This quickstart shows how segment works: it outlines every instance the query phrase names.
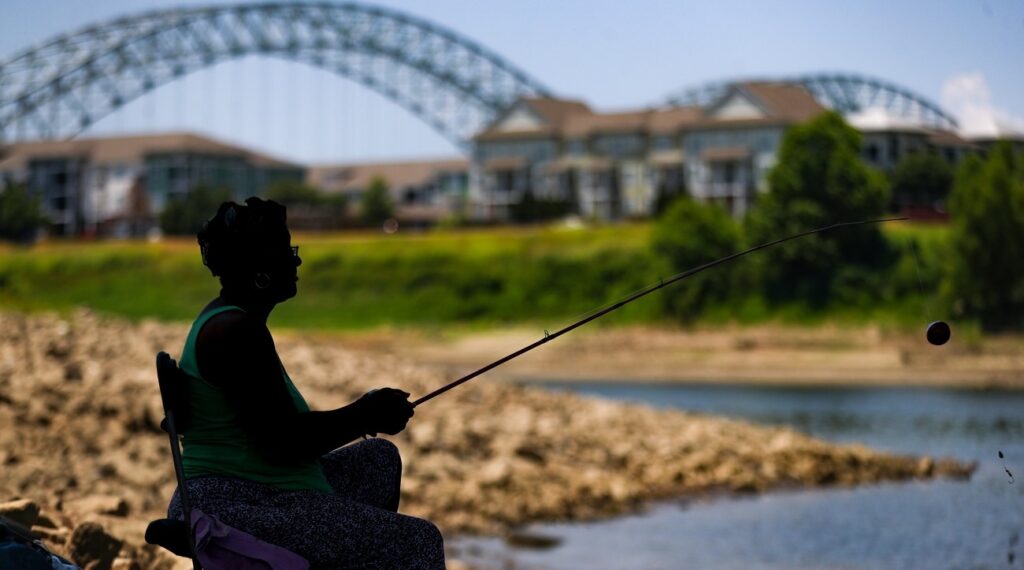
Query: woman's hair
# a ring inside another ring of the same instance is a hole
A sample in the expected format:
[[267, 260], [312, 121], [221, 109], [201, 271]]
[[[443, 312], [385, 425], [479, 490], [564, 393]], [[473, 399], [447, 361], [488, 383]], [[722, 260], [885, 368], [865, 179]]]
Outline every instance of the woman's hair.
[[286, 207], [271, 200], [250, 197], [245, 200], [245, 206], [230, 202], [223, 202], [214, 216], [205, 223], [197, 235], [203, 262], [215, 277], [229, 278], [251, 272], [259, 262], [265, 250], [286, 243], [289, 236], [286, 223]]

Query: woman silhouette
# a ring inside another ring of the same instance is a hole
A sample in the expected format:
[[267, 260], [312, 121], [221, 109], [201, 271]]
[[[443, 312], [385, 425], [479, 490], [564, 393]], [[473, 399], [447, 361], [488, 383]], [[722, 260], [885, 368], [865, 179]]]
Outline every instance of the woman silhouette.
[[[186, 482], [193, 506], [229, 525], [305, 557], [313, 568], [444, 568], [443, 538], [429, 521], [398, 514], [401, 463], [397, 448], [386, 440], [372, 439], [341, 447], [365, 434], [398, 434], [414, 413], [407, 393], [390, 387], [371, 391], [348, 406], [329, 411], [311, 411], [283, 367], [266, 324], [270, 312], [278, 304], [296, 295], [300, 259], [287, 229], [285, 207], [253, 197], [243, 205], [224, 203], [197, 235], [203, 262], [221, 282], [221, 294], [204, 308], [190, 330], [179, 363], [189, 385], [189, 420], [183, 435], [183, 460]], [[168, 509], [170, 518], [183, 519], [177, 491]]]

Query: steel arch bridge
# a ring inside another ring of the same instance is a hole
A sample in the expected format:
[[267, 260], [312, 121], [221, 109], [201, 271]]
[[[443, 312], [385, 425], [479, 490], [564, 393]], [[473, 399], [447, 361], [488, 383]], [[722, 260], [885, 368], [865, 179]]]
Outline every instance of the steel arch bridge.
[[345, 76], [391, 99], [433, 127], [462, 150], [466, 150], [470, 136], [522, 95], [547, 95], [547, 88], [510, 63], [473, 41], [448, 29], [398, 11], [360, 3], [301, 2], [250, 4], [155, 11], [111, 20], [51, 39], [0, 62], [0, 141], [73, 137], [104, 116], [144, 94], [179, 77], [226, 60], [257, 54], [306, 63]]
[[769, 82], [799, 84], [807, 89], [823, 104], [846, 115], [874, 107], [881, 107], [898, 116], [923, 125], [952, 130], [958, 127], [956, 119], [933, 102], [902, 87], [882, 79], [853, 74], [833, 73], [818, 73], [797, 76], [766, 78], [748, 78], [714, 82], [676, 92], [665, 99], [668, 106], [707, 105], [721, 97], [731, 85], [743, 82]]

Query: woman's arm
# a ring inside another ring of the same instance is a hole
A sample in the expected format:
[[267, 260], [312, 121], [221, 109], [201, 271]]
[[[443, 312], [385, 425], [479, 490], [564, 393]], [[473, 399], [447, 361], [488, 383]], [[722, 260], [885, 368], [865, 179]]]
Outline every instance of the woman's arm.
[[201, 374], [205, 380], [222, 388], [238, 412], [243, 428], [271, 461], [289, 463], [314, 459], [367, 433], [375, 432], [398, 433], [412, 414], [411, 404], [403, 422], [396, 421], [402, 414], [402, 407], [395, 390], [374, 392], [347, 406], [329, 411], [298, 412], [282, 376], [282, 370], [271, 335], [265, 325], [240, 312], [227, 312], [212, 318], [202, 330], [197, 340], [197, 360]]

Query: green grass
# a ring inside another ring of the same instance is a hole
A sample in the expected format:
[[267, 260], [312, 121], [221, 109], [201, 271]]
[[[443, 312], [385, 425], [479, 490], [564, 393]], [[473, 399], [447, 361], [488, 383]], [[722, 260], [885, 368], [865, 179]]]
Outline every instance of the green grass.
[[[275, 324], [299, 328], [347, 329], [392, 325], [426, 325], [459, 322], [486, 324], [550, 319], [582, 312], [656, 279], [655, 260], [646, 252], [648, 225], [624, 225], [583, 230], [552, 228], [428, 232], [392, 235], [370, 234], [295, 235], [292, 242], [301, 246], [300, 295], [275, 310]], [[135, 319], [146, 317], [187, 321], [219, 291], [219, 284], [202, 265], [193, 240], [167, 240], [161, 243], [129, 242], [53, 242], [28, 249], [0, 248], [0, 307], [24, 310], [68, 310], [79, 305]], [[650, 308], [623, 312], [616, 320], [650, 320]]]
[[[299, 295], [274, 311], [275, 326], [311, 329], [360, 329], [383, 326], [426, 327], [460, 325], [483, 327], [513, 323], [530, 323], [552, 329], [683, 268], [667, 268], [648, 248], [650, 224], [630, 224], [582, 229], [550, 227], [431, 231], [386, 236], [378, 233], [298, 234], [292, 240], [301, 247]], [[195, 240], [173, 239], [160, 242], [51, 242], [28, 249], [0, 245], [0, 308], [67, 311], [79, 305], [133, 319], [192, 320], [200, 308], [218, 293], [219, 284], [201, 264]], [[873, 322], [896, 326], [919, 325], [930, 291], [937, 291], [949, 232], [944, 226], [889, 224], [885, 230], [902, 253], [890, 276], [892, 283], [866, 306], [810, 311], [801, 307], [768, 308], [758, 294], [705, 310], [702, 323], [779, 321], [800, 324], [829, 320], [859, 324]], [[668, 289], [601, 319], [602, 324], [668, 323], [658, 296], [672, 293]], [[908, 246], [917, 243], [926, 294], [922, 296]]]

